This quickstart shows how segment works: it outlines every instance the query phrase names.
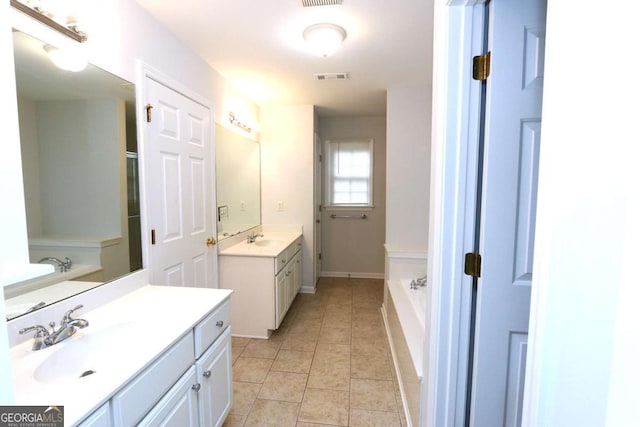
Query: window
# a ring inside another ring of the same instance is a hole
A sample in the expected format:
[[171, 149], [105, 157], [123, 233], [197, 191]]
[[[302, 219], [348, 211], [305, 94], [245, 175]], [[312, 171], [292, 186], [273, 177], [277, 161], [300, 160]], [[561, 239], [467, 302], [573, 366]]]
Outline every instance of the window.
[[336, 207], [372, 207], [373, 165], [373, 139], [355, 139], [353, 140], [330, 140], [326, 142], [326, 177], [327, 181], [326, 190], [326, 205]]

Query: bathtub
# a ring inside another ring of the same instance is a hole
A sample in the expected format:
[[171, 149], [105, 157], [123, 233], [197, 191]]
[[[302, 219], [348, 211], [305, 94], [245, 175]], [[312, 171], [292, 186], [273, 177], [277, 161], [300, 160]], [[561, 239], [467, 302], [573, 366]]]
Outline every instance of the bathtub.
[[400, 387], [408, 425], [419, 425], [420, 415], [420, 399], [423, 381], [423, 357], [425, 337], [425, 322], [428, 305], [428, 295], [426, 286], [414, 290], [410, 288], [411, 279], [400, 279], [398, 280], [388, 280], [385, 285], [385, 299], [383, 307], [383, 315]]

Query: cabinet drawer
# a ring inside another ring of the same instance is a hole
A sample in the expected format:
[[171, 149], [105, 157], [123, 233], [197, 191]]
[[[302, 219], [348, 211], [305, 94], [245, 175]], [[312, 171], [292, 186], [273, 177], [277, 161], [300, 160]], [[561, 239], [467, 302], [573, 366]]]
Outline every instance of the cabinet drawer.
[[302, 237], [298, 237], [287, 249], [287, 259], [290, 260], [294, 257], [296, 253], [302, 249]]
[[130, 382], [113, 397], [112, 401], [115, 425], [124, 426], [133, 425], [140, 421], [155, 404], [177, 381], [193, 362], [193, 351], [194, 345], [193, 334], [189, 332], [173, 346], [163, 354], [147, 368]]
[[295, 255], [302, 247], [302, 237], [298, 237], [297, 239], [288, 246], [276, 257], [275, 262], [274, 268], [275, 274], [279, 273], [282, 269]]
[[227, 299], [216, 309], [194, 328], [195, 342], [195, 359], [199, 358], [203, 353], [227, 327], [230, 323], [230, 300]]
[[284, 249], [275, 259], [275, 261], [274, 270], [276, 274], [282, 270], [282, 269], [286, 264], [288, 260], [288, 253], [287, 249]]

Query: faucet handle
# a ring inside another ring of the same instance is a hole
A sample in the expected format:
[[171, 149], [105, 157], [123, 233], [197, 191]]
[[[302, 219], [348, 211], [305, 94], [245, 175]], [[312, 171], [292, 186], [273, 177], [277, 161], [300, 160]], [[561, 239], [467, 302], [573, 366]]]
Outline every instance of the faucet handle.
[[41, 325], [36, 325], [32, 326], [20, 329], [18, 332], [21, 335], [34, 331], [35, 331], [34, 337], [44, 337], [49, 336], [49, 332], [48, 332], [47, 328]]
[[72, 320], [71, 315], [74, 312], [84, 307], [83, 304], [80, 304], [78, 305], [72, 309], [68, 310], [64, 315], [61, 324], [67, 323]]

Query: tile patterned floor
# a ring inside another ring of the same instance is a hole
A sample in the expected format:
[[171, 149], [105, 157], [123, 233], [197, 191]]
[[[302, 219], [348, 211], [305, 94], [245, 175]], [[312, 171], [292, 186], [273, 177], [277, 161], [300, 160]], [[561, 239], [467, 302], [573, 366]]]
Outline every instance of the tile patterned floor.
[[312, 427], [317, 426], [379, 426], [387, 427], [406, 426], [399, 391], [380, 311], [383, 298], [383, 280], [365, 279], [321, 278], [315, 295], [298, 294], [279, 330], [274, 332], [269, 340], [232, 338], [233, 353], [234, 405], [224, 424], [225, 427], [244, 426]]

